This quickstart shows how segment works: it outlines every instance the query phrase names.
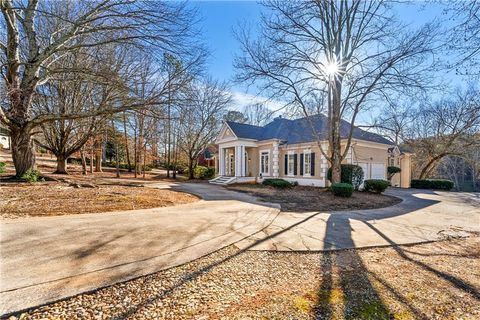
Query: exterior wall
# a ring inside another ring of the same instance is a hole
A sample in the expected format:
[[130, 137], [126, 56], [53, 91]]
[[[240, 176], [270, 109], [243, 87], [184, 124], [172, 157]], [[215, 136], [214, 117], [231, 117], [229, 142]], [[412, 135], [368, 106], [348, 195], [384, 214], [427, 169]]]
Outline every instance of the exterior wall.
[[260, 175], [260, 160], [261, 152], [264, 151], [269, 151], [269, 175], [263, 175], [263, 178], [272, 178], [273, 176], [273, 142], [268, 142], [270, 143], [259, 144], [256, 151], [256, 160], [257, 162], [256, 171], [252, 172], [253, 173], [257, 176], [259, 177]]
[[400, 175], [400, 187], [403, 188], [410, 188], [411, 180], [411, 155], [409, 154], [405, 154], [401, 156], [400, 161], [400, 166], [401, 170]]
[[[326, 171], [328, 167], [326, 161], [322, 155], [318, 146], [315, 142], [308, 143], [280, 146], [279, 153], [279, 177], [292, 182], [297, 182], [301, 185], [325, 187], [326, 185]], [[310, 152], [315, 153], [314, 175], [300, 175], [300, 154], [303, 154], [305, 150], [310, 150]], [[285, 155], [290, 153], [297, 154], [297, 175], [285, 175]], [[323, 145], [324, 149], [326, 149], [327, 145]]]
[[249, 147], [251, 148], [246, 148], [247, 154], [248, 152], [248, 157], [247, 176], [257, 177], [259, 173], [259, 155], [258, 148], [254, 147]]

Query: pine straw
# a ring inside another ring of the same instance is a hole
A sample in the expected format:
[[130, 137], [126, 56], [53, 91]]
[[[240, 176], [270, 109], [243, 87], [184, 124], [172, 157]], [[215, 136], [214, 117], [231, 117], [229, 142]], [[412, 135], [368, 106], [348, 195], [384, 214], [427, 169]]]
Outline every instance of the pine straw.
[[298, 186], [288, 189], [279, 189], [259, 184], [235, 184], [228, 187], [229, 189], [247, 193], [269, 202], [279, 203], [283, 211], [303, 212], [304, 211], [329, 211], [348, 210], [371, 209], [389, 207], [402, 201], [398, 198], [385, 195], [366, 192], [354, 192], [351, 198], [346, 198], [334, 196], [327, 188], [323, 188], [304, 186]]
[[195, 196], [179, 192], [143, 187], [106, 185], [102, 185], [95, 188], [75, 188], [64, 183], [54, 182], [33, 184], [21, 183], [1, 186], [0, 213], [0, 218], [15, 218], [35, 216], [48, 216], [106, 212], [164, 207], [193, 202], [199, 200]]

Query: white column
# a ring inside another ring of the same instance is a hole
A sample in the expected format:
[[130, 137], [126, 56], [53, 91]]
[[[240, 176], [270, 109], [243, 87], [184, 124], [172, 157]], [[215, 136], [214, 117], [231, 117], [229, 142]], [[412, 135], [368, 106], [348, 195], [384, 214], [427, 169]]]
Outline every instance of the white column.
[[245, 151], [246, 153], [245, 147], [246, 146], [242, 145], [242, 152], [241, 156], [242, 162], [241, 161], [242, 165], [242, 176], [245, 177], [246, 175], [246, 162]]
[[221, 147], [219, 149], [219, 159], [218, 164], [219, 162], [219, 168], [218, 172], [220, 176], [226, 175], [225, 174], [225, 149]]
[[274, 178], [278, 178], [279, 176], [279, 144], [276, 140], [273, 144], [272, 160], [273, 164], [272, 168], [273, 170], [273, 176]]
[[236, 177], [240, 177], [241, 175], [241, 168], [242, 164], [241, 155], [241, 151], [242, 147], [240, 146], [235, 146], [235, 175]]

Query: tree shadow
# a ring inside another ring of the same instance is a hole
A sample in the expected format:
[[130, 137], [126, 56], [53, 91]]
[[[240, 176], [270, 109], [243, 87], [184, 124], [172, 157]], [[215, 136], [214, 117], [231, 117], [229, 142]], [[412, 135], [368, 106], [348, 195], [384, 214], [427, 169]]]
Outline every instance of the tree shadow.
[[344, 234], [347, 241], [342, 243], [350, 247], [354, 247], [354, 243], [351, 235], [352, 229], [349, 219], [340, 215], [331, 215], [327, 222], [326, 231], [324, 240], [325, 244], [325, 250], [331, 250], [322, 255], [321, 270], [323, 276], [314, 309], [316, 319], [335, 319], [339, 318], [352, 319], [390, 319], [390, 313], [380, 298], [369, 278], [367, 270], [357, 250], [335, 251], [335, 238], [339, 232]]
[[466, 282], [454, 276], [442, 271], [436, 269], [430, 266], [423, 262], [414, 259], [407, 255], [407, 254], [404, 250], [377, 228], [367, 221], [362, 221], [389, 243], [393, 249], [397, 252], [399, 256], [408, 261], [413, 263], [423, 269], [427, 271], [432, 273], [438, 277], [448, 282], [457, 288], [471, 295], [478, 300], [480, 300], [480, 292], [473, 285]]

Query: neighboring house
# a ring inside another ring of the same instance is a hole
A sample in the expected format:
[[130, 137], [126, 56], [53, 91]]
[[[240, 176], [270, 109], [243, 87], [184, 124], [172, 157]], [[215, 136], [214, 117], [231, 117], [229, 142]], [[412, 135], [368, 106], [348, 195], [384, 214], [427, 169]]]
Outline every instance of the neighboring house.
[[198, 165], [202, 166], [211, 167], [215, 167], [216, 165], [216, 159], [217, 147], [214, 145], [208, 145], [199, 155], [197, 161]]
[[10, 149], [10, 137], [9, 132], [7, 129], [0, 127], [0, 149]]
[[[328, 161], [321, 153], [317, 142], [321, 140], [323, 150], [328, 153], [327, 128], [327, 118], [323, 115], [309, 117], [320, 138], [315, 137], [307, 118], [290, 120], [279, 117], [263, 127], [233, 122], [225, 122], [215, 142], [218, 146], [218, 177], [211, 183], [226, 184], [235, 182], [260, 181], [265, 178], [282, 178], [289, 181], [295, 181], [302, 185], [325, 187], [329, 184], [327, 180]], [[386, 179], [388, 162], [390, 157], [389, 148], [393, 147], [391, 143], [380, 135], [368, 132], [355, 127], [353, 131], [352, 142], [344, 163], [357, 164], [363, 168], [365, 179]], [[402, 172], [410, 172], [410, 158], [409, 154], [399, 155], [393, 154], [399, 161]], [[346, 139], [350, 130], [350, 124], [342, 120], [341, 129], [342, 144], [346, 145]], [[410, 186], [410, 179], [401, 179], [399, 186], [406, 188]]]

